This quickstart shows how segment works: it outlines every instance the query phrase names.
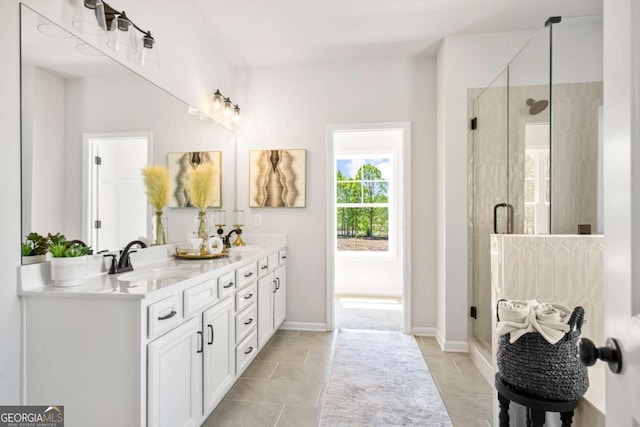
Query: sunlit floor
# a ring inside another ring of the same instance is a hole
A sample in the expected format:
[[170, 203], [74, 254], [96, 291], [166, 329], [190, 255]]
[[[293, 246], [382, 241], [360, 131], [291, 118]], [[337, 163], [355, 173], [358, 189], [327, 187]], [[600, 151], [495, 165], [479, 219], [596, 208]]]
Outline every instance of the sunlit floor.
[[402, 331], [402, 297], [382, 297], [348, 296], [341, 295], [336, 297], [336, 324], [336, 328], [349, 329], [362, 329], [383, 330]]

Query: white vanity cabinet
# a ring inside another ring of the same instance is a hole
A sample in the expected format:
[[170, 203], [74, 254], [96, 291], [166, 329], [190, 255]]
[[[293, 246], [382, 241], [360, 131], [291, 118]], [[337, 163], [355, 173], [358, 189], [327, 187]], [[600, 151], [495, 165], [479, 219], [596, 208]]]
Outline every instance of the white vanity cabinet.
[[[206, 264], [191, 263], [193, 273], [186, 279], [164, 284], [157, 280], [125, 286], [114, 276], [107, 275], [96, 277], [92, 286], [60, 289], [49, 287], [23, 292], [25, 313], [25, 405], [52, 402], [65, 405], [67, 427], [110, 427], [116, 425], [126, 427], [185, 427], [201, 425], [219, 403], [283, 321], [286, 313], [286, 273], [281, 252], [275, 249], [213, 267]], [[96, 415], [105, 403], [117, 409], [105, 417]]]
[[152, 342], [148, 346], [148, 426], [169, 427], [183, 427], [198, 426], [202, 412], [201, 398], [202, 382], [200, 373], [202, 369], [200, 330], [199, 322], [194, 318]]
[[286, 266], [283, 258], [279, 257], [278, 252], [269, 257], [269, 267], [270, 273], [262, 278], [258, 282], [258, 345], [260, 349], [266, 344], [285, 319], [286, 313]]

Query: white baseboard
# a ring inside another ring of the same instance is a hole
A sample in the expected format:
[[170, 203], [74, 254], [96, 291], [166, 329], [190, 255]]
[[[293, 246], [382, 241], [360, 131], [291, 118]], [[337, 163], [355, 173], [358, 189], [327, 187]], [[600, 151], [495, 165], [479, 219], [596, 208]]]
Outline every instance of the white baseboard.
[[412, 333], [414, 336], [418, 336], [435, 337], [437, 333], [437, 329], [433, 327], [413, 327], [412, 329]]
[[327, 331], [327, 327], [326, 323], [304, 322], [298, 322], [284, 321], [281, 325], [279, 329], [286, 330], [314, 331], [323, 331], [323, 332]]
[[436, 339], [442, 350], [446, 352], [469, 352], [469, 346], [467, 341], [445, 341], [440, 330], [436, 329], [435, 334]]

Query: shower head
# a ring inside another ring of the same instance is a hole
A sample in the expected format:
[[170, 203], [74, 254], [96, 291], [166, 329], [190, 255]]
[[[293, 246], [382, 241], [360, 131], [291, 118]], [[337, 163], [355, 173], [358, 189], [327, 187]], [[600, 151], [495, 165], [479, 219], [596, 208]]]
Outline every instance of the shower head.
[[547, 100], [541, 100], [535, 101], [534, 99], [530, 98], [526, 100], [526, 105], [530, 107], [529, 112], [530, 115], [535, 115], [540, 113], [545, 110], [549, 103]]

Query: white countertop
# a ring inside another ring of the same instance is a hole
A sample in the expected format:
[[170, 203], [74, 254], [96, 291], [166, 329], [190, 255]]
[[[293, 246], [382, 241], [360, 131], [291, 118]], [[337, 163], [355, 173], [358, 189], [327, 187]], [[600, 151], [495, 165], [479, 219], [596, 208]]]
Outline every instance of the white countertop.
[[[229, 256], [207, 260], [186, 260], [166, 256], [172, 249], [165, 249], [159, 251], [157, 247], [140, 250], [132, 256], [132, 264], [136, 273], [171, 267], [180, 269], [180, 276], [165, 279], [143, 280], [132, 281], [118, 279], [123, 275], [129, 273], [108, 274], [104, 272], [97, 275], [89, 276], [84, 285], [69, 287], [55, 287], [50, 278], [50, 263], [37, 264], [20, 267], [20, 282], [18, 288], [18, 296], [36, 296], [102, 297], [135, 298], [146, 298], [155, 292], [159, 291], [209, 272], [216, 271], [223, 274], [247, 263], [257, 260], [284, 248], [284, 244], [262, 245], [254, 250], [246, 250], [242, 252], [231, 250]], [[92, 263], [102, 265], [102, 257], [94, 256]], [[159, 254], [160, 258], [152, 259], [152, 252]]]

